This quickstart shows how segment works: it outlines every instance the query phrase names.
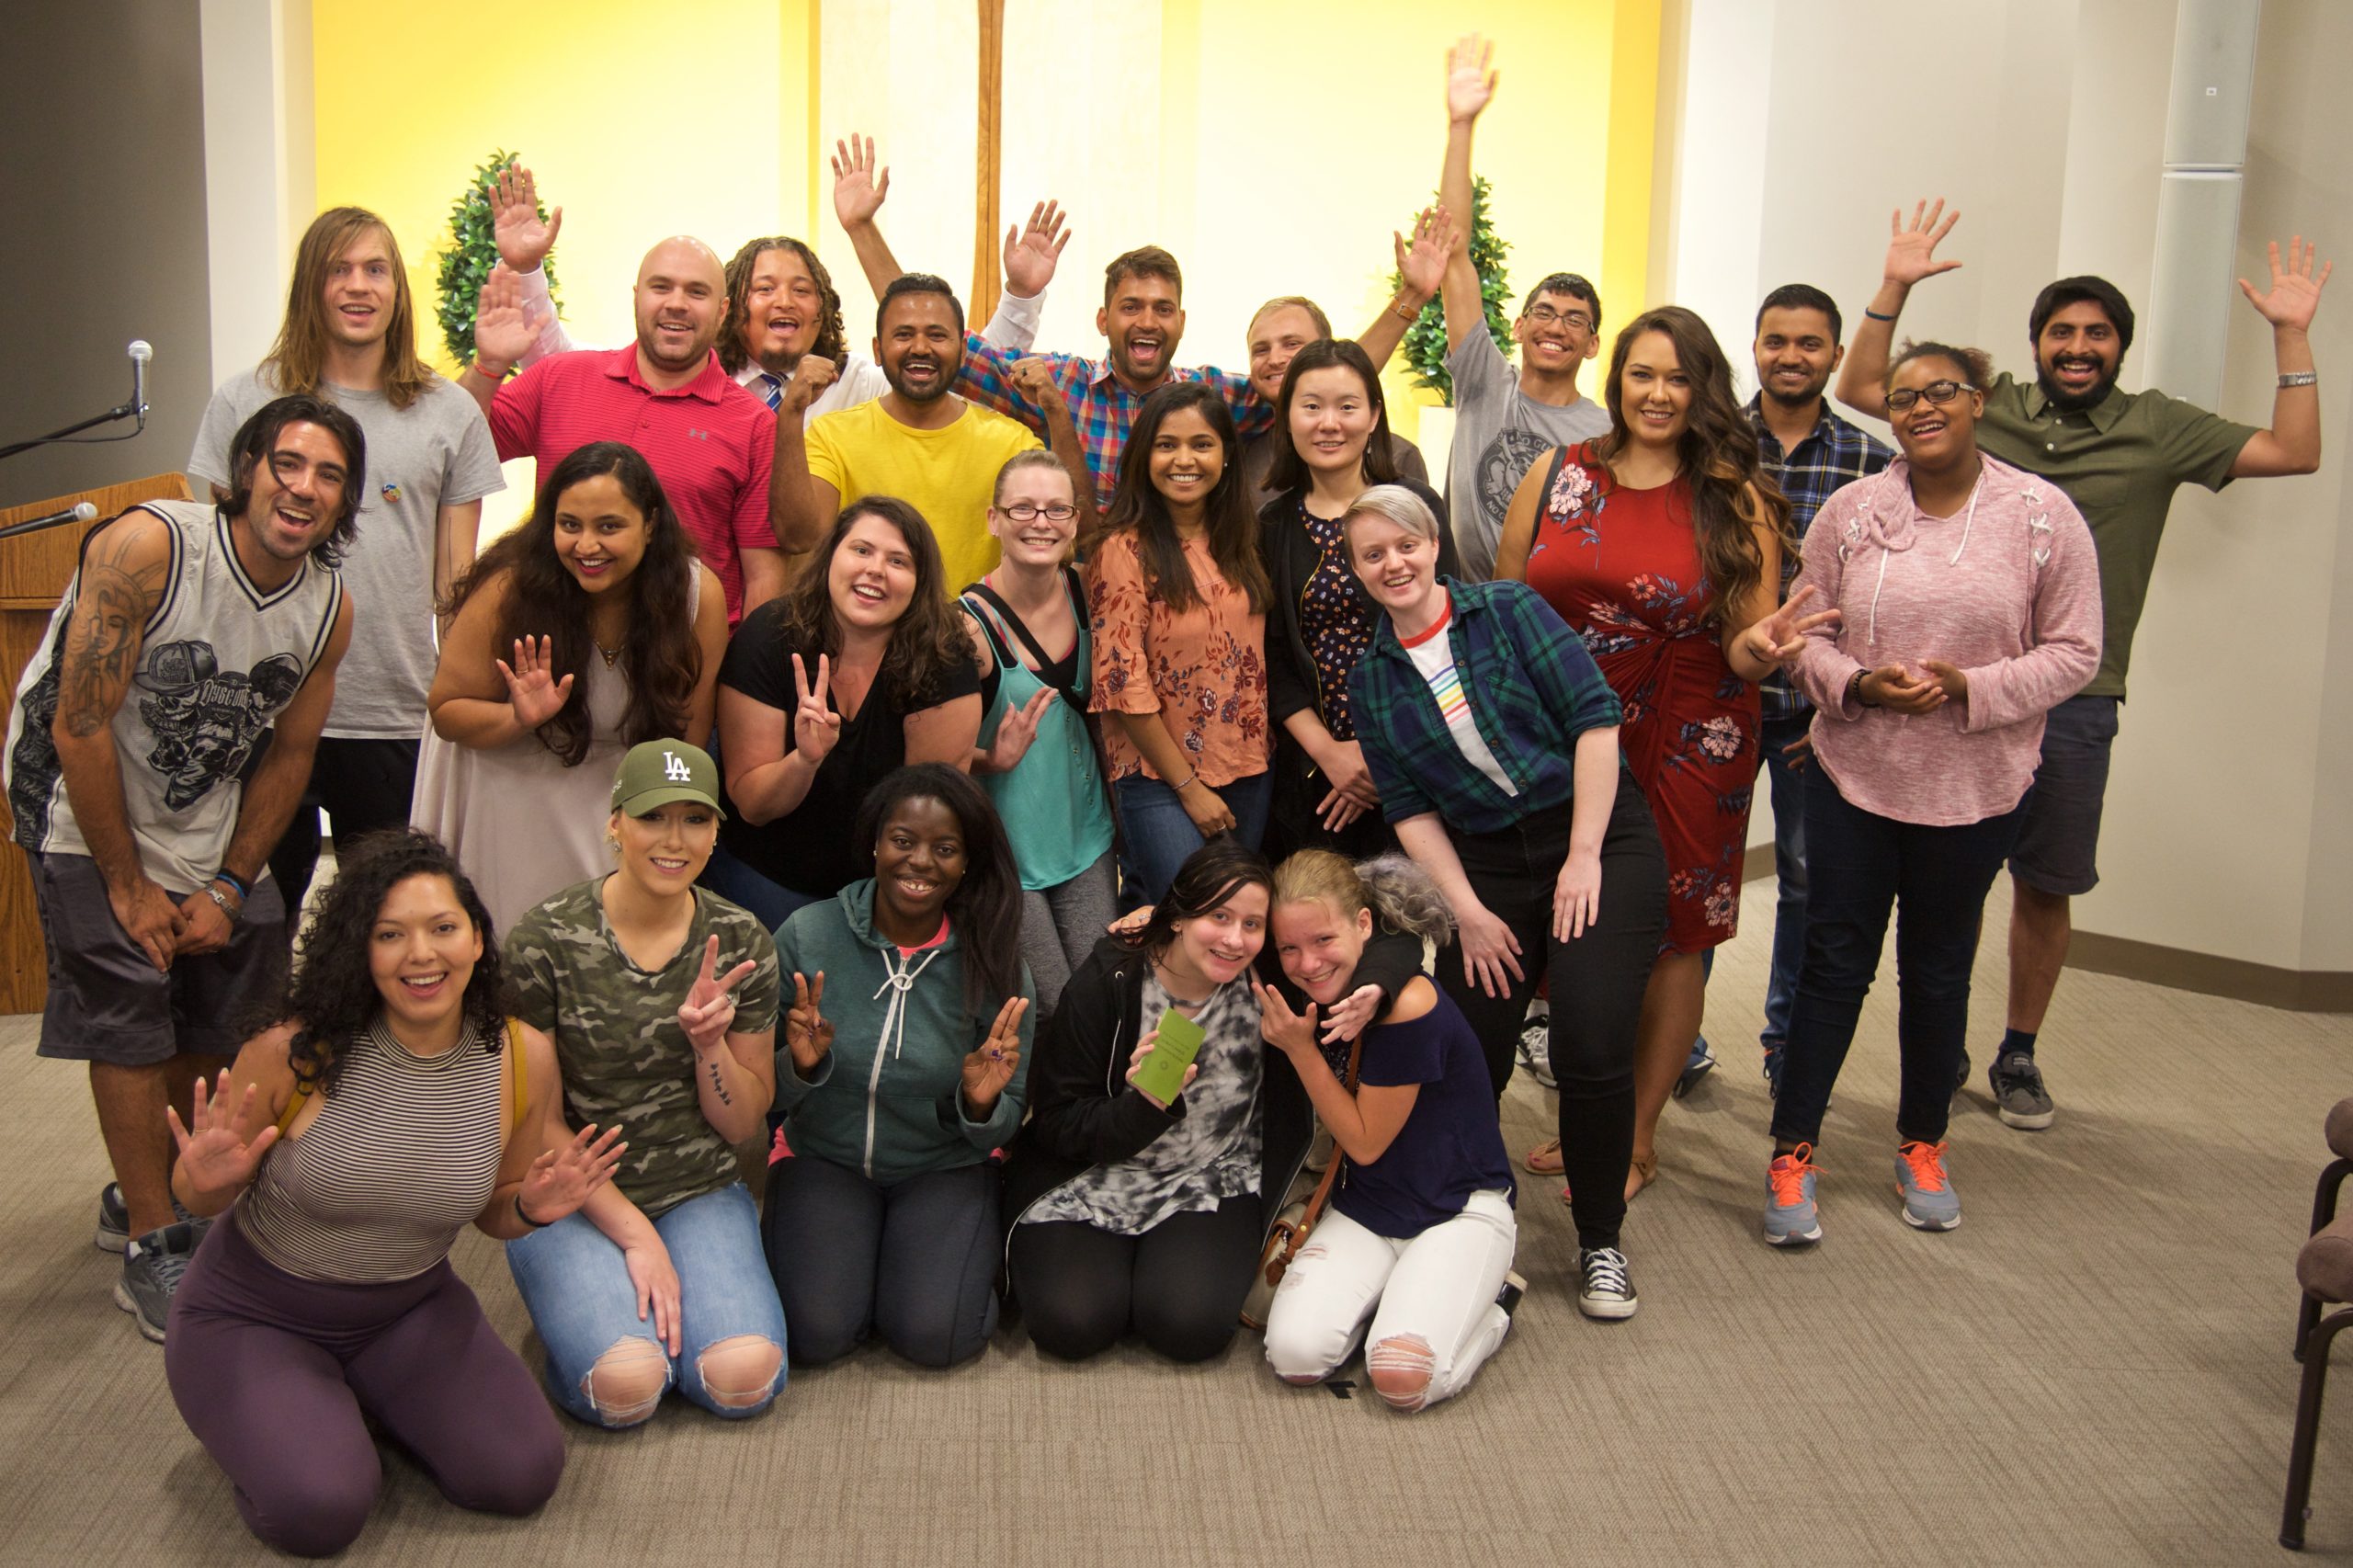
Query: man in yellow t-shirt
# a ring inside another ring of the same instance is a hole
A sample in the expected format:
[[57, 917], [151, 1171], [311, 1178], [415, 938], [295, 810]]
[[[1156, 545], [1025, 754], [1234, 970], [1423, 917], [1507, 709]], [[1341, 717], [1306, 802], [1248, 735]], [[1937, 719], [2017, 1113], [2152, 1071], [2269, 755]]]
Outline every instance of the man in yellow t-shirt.
[[[780, 478], [799, 472], [804, 527], [813, 534], [830, 527], [842, 506], [873, 494], [894, 495], [912, 504], [930, 524], [942, 552], [948, 592], [956, 593], [995, 567], [1000, 552], [984, 522], [997, 472], [1015, 452], [1040, 446], [1038, 437], [1019, 422], [971, 403], [951, 391], [963, 358], [963, 312], [951, 289], [938, 277], [914, 273], [896, 279], [881, 300], [873, 354], [890, 387], [880, 398], [812, 420], [798, 443], [780, 430], [777, 454]], [[783, 394], [789, 407], [799, 391], [797, 381]]]

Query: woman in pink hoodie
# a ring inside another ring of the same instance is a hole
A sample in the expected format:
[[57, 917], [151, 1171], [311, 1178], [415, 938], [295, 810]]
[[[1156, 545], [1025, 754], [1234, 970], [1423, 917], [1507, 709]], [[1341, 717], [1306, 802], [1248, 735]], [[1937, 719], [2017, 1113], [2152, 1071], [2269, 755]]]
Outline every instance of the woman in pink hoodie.
[[2037, 766], [2047, 710], [2085, 686], [2098, 666], [2102, 623], [2097, 561], [2087, 525], [2059, 488], [1981, 453], [1975, 437], [1991, 369], [1983, 353], [1931, 343], [1906, 346], [1888, 371], [1888, 415], [1903, 455], [1885, 471], [1839, 489], [1822, 508], [1806, 538], [1800, 585], [1841, 619], [1812, 632], [1792, 673], [1816, 708], [1805, 807], [1809, 870], [1806, 944], [1775, 1113], [1765, 1233], [1777, 1245], [1819, 1240], [1812, 1151], [1898, 901], [1901, 1082], [1894, 1173], [1906, 1222], [1927, 1231], [1957, 1227], [1961, 1210], [1944, 1165], [1949, 1106], [1961, 1064], [1972, 968], [1984, 898], [2014, 842]]

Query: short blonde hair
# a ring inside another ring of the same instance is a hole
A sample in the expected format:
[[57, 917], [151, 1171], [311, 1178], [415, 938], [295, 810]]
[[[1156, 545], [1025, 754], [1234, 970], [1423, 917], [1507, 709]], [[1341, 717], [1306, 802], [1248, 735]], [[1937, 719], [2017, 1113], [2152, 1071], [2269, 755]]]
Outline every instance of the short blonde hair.
[[1361, 494], [1343, 518], [1343, 528], [1361, 516], [1378, 517], [1415, 534], [1432, 544], [1439, 543], [1439, 524], [1430, 507], [1415, 491], [1402, 483], [1374, 485]]

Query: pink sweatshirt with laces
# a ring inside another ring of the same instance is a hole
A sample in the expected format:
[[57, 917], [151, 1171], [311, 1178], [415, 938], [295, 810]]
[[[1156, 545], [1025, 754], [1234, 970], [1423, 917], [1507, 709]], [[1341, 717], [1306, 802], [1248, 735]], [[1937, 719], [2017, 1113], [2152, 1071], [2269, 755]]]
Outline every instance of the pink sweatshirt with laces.
[[[1811, 730], [1815, 756], [1847, 801], [1878, 815], [1922, 825], [1961, 825], [2006, 813], [2024, 799], [2039, 763], [2046, 711], [2090, 682], [2101, 653], [2102, 610], [2097, 558], [2089, 530], [2075, 506], [2055, 485], [1986, 456], [1972, 496], [1949, 518], [1929, 517], [1914, 502], [1905, 460], [1837, 490], [1806, 532], [1800, 584], [1816, 591], [1801, 614], [1836, 607], [1840, 623], [1813, 630], [1791, 669], [1797, 685], [1818, 708]], [[1918, 677], [1929, 658], [1955, 665], [1966, 676], [1969, 695], [1918, 716], [1862, 705], [1847, 696], [1855, 671], [1900, 663]]]

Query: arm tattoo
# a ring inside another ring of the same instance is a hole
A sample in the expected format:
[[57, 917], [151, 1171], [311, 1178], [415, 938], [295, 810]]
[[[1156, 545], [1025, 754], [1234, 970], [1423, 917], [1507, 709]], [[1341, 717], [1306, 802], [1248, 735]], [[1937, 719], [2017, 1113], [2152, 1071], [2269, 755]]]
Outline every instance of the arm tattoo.
[[88, 739], [106, 727], [123, 699], [142, 646], [144, 622], [166, 570], [164, 562], [132, 562], [137, 539], [126, 535], [97, 544], [82, 571], [78, 597], [69, 624], [61, 678], [60, 706], [68, 733], [77, 739]]
[[714, 1061], [709, 1063], [709, 1067], [714, 1091], [724, 1105], [733, 1106], [732, 1098], [724, 1085], [720, 1064]]

